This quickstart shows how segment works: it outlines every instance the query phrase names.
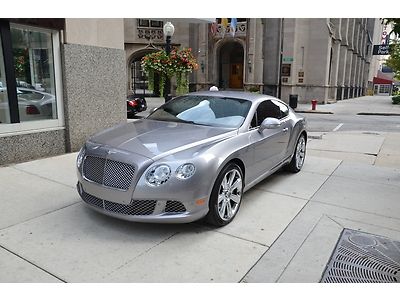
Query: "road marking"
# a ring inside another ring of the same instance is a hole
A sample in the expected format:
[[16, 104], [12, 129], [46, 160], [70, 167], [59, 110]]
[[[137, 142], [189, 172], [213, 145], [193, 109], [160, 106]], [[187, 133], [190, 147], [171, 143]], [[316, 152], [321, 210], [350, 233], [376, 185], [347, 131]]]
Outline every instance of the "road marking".
[[340, 123], [339, 125], [335, 127], [332, 131], [334, 132], [340, 129], [343, 125], [343, 123]]

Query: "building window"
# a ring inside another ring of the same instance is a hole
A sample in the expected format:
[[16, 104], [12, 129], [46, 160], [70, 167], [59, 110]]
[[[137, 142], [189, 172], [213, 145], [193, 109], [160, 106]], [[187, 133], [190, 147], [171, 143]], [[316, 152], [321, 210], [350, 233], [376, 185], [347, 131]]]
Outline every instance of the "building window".
[[156, 28], [162, 28], [163, 26], [163, 22], [161, 21], [145, 19], [138, 19], [138, 27], [144, 27], [149, 28], [147, 27]]
[[[5, 57], [0, 51], [0, 87], [0, 113], [0, 134], [10, 132], [41, 129], [63, 126], [63, 114], [61, 108], [61, 81], [60, 62], [59, 39], [58, 32], [53, 30], [42, 29], [16, 24], [7, 24], [4, 29], [4, 23], [2, 32], [10, 37], [10, 42], [2, 45], [1, 49], [11, 54]], [[13, 84], [5, 87], [5, 73], [8, 72], [7, 79], [14, 78]], [[12, 66], [11, 70], [3, 67], [5, 60], [9, 60], [7, 65]], [[13, 89], [13, 93], [9, 90], [7, 94], [7, 88]], [[3, 48], [8, 46], [8, 50]]]
[[380, 85], [379, 88], [379, 93], [382, 94], [389, 94], [390, 92], [390, 85]]
[[12, 48], [17, 88], [18, 103], [21, 122], [44, 119], [57, 119], [57, 109], [55, 84], [54, 65], [52, 42], [52, 33], [23, 28], [20, 28], [16, 25], [11, 25]]
[[10, 117], [8, 100], [6, 79], [4, 61], [3, 50], [1, 38], [0, 39], [0, 123], [10, 123]]

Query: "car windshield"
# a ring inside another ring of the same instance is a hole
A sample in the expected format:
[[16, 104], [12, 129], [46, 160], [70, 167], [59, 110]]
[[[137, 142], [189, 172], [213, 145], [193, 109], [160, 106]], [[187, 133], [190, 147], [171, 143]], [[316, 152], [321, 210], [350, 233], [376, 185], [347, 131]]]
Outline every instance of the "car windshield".
[[251, 102], [247, 100], [231, 98], [227, 98], [211, 96], [185, 95], [174, 99], [159, 108], [150, 115], [148, 119], [154, 120], [178, 122], [219, 127], [238, 128], [242, 125], [246, 117], [251, 106]]

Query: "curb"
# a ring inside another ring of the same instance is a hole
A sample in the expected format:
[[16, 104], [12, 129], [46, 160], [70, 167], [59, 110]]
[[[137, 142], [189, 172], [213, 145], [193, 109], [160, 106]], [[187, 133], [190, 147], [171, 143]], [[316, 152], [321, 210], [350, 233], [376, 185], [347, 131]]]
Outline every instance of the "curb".
[[306, 113], [321, 114], [332, 114], [334, 113], [329, 111], [325, 111], [309, 110], [295, 110], [296, 113]]
[[376, 113], [370, 112], [372, 113], [366, 112], [359, 112], [361, 113], [357, 113], [357, 115], [370, 115], [385, 116], [400, 116], [400, 113]]

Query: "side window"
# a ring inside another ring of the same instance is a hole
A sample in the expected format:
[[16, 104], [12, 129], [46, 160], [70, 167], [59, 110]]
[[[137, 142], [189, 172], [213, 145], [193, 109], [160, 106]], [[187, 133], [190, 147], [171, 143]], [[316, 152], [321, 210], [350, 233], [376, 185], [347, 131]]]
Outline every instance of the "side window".
[[256, 128], [258, 126], [257, 123], [257, 112], [256, 112], [253, 117], [250, 125], [250, 129], [252, 128]]
[[271, 101], [278, 106], [279, 106], [281, 117], [279, 118], [283, 118], [287, 116], [288, 116], [289, 112], [289, 111], [288, 107], [284, 104], [278, 101], [274, 100]]
[[264, 120], [265, 118], [270, 117], [280, 119], [285, 117], [289, 114], [289, 110], [287, 106], [284, 104], [278, 101], [272, 100], [268, 100], [261, 102], [258, 107], [256, 113], [255, 113], [251, 122], [250, 128], [254, 128], [259, 127]]
[[257, 126], [260, 126], [262, 122], [263, 122], [265, 118], [270, 117], [280, 119], [281, 117], [281, 111], [279, 106], [272, 101], [270, 100], [266, 100], [259, 104], [259, 105], [257, 109]]

